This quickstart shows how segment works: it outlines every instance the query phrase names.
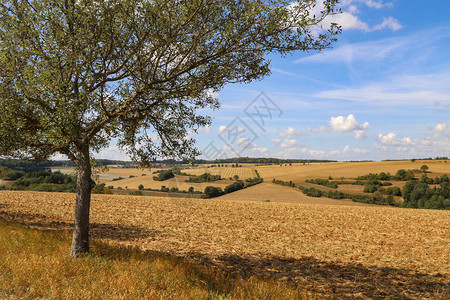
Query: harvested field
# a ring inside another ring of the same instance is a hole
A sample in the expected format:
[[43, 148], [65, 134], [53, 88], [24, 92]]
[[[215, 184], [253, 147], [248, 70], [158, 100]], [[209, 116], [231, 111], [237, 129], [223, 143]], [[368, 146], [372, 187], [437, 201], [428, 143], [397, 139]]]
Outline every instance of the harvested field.
[[440, 161], [418, 161], [414, 162], [408, 161], [387, 161], [385, 162], [349, 162], [327, 163], [286, 166], [281, 166], [277, 165], [271, 166], [260, 166], [256, 168], [262, 178], [268, 181], [274, 178], [287, 181], [291, 180], [296, 183], [300, 183], [307, 179], [322, 178], [327, 178], [331, 175], [333, 179], [338, 179], [342, 177], [347, 178], [352, 178], [369, 173], [389, 172], [394, 175], [400, 169], [419, 169], [421, 165], [425, 164], [429, 166], [429, 171], [433, 173], [427, 175], [431, 177], [439, 176], [445, 173], [450, 173], [450, 164]]
[[[93, 237], [114, 244], [134, 245], [144, 249], [171, 253], [226, 269], [231, 273], [243, 276], [268, 276], [291, 281], [313, 291], [328, 294], [335, 298], [384, 298], [409, 299], [438, 298], [447, 299], [450, 293], [448, 283], [450, 276], [450, 211], [401, 209], [389, 207], [342, 206], [228, 201], [219, 199], [203, 200], [107, 195], [93, 195], [91, 220]], [[22, 222], [34, 227], [69, 230], [73, 221], [74, 194], [0, 191], [0, 216]]]
[[251, 201], [266, 202], [283, 202], [287, 203], [310, 204], [335, 205], [370, 206], [367, 204], [356, 202], [346, 199], [339, 200], [331, 199], [323, 197], [319, 198], [306, 196], [304, 193], [297, 189], [290, 187], [278, 185], [270, 183], [263, 183], [219, 197], [218, 199], [225, 200]]
[[223, 178], [229, 178], [235, 176], [233, 175], [238, 175], [240, 179], [244, 179], [257, 177], [254, 171], [255, 167], [240, 167], [236, 168], [228, 167], [218, 167], [206, 168], [199, 167], [201, 168], [195, 168], [182, 170], [182, 172], [189, 174], [195, 175], [199, 175], [205, 173], [209, 173], [213, 175], [219, 175]]
[[116, 188], [119, 187], [131, 189], [138, 189], [138, 187], [141, 183], [145, 188], [160, 189], [162, 185], [172, 189], [174, 187], [180, 190], [188, 190], [190, 186], [194, 187], [194, 190], [203, 192], [207, 186], [214, 186], [224, 188], [234, 181], [227, 180], [222, 180], [211, 182], [198, 183], [188, 182], [184, 182], [190, 177], [186, 176], [181, 176], [177, 175], [173, 178], [163, 181], [157, 181], [153, 180], [154, 173], [150, 175], [130, 178], [127, 178], [107, 183], [108, 187], [110, 184]]
[[[141, 174], [146, 174], [146, 176], [154, 176], [153, 172], [157, 170], [162, 170], [160, 169], [148, 169], [128, 168], [109, 168], [107, 172], [98, 172], [93, 175], [98, 175], [100, 182], [108, 182], [115, 178], [121, 177], [126, 178], [130, 176], [134, 176], [138, 177], [143, 175]], [[64, 174], [75, 174], [74, 168], [52, 168], [53, 171], [59, 171]]]

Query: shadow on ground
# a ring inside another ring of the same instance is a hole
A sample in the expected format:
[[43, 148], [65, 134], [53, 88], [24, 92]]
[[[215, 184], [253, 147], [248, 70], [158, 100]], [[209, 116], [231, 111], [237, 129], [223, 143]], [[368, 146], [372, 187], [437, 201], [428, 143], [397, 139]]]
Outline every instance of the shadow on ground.
[[[406, 269], [387, 268], [357, 264], [345, 264], [340, 262], [322, 261], [312, 257], [294, 258], [266, 257], [227, 255], [213, 257], [199, 253], [191, 253], [182, 257], [178, 257], [167, 253], [147, 251], [117, 246], [109, 246], [105, 244], [101, 247], [114, 248], [112, 252], [118, 255], [117, 260], [122, 256], [129, 255], [129, 251], [142, 253], [143, 258], [155, 255], [169, 257], [188, 263], [192, 262], [225, 271], [232, 278], [248, 278], [253, 277], [285, 281], [293, 286], [308, 290], [314, 293], [330, 296], [335, 299], [450, 299], [450, 283], [444, 275], [438, 274], [426, 274]], [[165, 234], [159, 231], [136, 227], [113, 224], [102, 224], [94, 223], [90, 225], [93, 239], [108, 239], [116, 241], [131, 241], [135, 239], [154, 237], [158, 238]], [[50, 230], [71, 231], [72, 223], [50, 221], [45, 215], [0, 211], [0, 218], [19, 223], [31, 228]], [[206, 277], [205, 281], [209, 281]]]
[[[92, 238], [97, 239], [109, 239], [109, 240], [122, 242], [145, 238], [156, 238], [165, 234], [164, 232], [141, 227], [113, 224], [91, 223], [90, 226], [90, 233]], [[72, 232], [73, 224], [61, 221], [55, 221], [44, 215], [38, 214], [31, 214], [16, 212], [8, 212], [0, 211], [0, 218], [10, 221], [13, 221], [31, 228], [46, 230], [56, 230]]]

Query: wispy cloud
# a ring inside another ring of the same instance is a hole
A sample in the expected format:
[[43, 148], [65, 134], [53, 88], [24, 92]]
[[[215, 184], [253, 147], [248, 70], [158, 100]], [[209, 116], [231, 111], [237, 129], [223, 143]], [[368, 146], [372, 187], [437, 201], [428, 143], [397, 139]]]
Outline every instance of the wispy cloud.
[[403, 60], [405, 57], [405, 53], [415, 51], [419, 52], [429, 48], [429, 46], [439, 41], [450, 37], [450, 27], [440, 27], [427, 30], [420, 31], [409, 35], [392, 37], [382, 39], [374, 41], [361, 42], [346, 44], [337, 48], [319, 53], [299, 59], [294, 63], [340, 63], [369, 62], [376, 63], [380, 61], [384, 61], [388, 58], [399, 58]]
[[412, 76], [403, 76], [395, 78], [391, 78], [382, 82], [355, 88], [347, 88], [322, 91], [314, 94], [315, 97], [331, 99], [337, 99], [364, 102], [376, 105], [379, 104], [383, 105], [388, 104], [401, 104], [430, 105], [435, 106], [437, 102], [442, 106], [450, 105], [450, 87], [447, 82], [450, 82], [450, 73], [440, 73], [438, 74], [427, 74]]

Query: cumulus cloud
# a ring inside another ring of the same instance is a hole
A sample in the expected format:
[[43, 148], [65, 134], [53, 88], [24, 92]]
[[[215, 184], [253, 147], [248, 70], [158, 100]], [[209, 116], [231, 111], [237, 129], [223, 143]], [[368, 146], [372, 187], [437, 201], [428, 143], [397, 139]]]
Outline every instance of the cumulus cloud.
[[349, 114], [347, 117], [341, 116], [335, 117], [331, 117], [330, 121], [329, 121], [331, 129], [335, 132], [346, 132], [359, 131], [363, 131], [368, 129], [370, 125], [368, 122], [362, 123], [364, 124], [359, 124], [356, 120], [355, 116], [353, 114]]
[[252, 149], [251, 147], [250, 150], [251, 152], [257, 155], [261, 155], [263, 156], [268, 155], [268, 148], [266, 147], [260, 147], [257, 145], [253, 145]]
[[278, 146], [281, 148], [287, 148], [295, 146], [299, 146], [300, 144], [297, 140], [293, 139], [286, 139]]
[[365, 133], [371, 125], [367, 122], [361, 124], [357, 121], [355, 116], [353, 114], [349, 114], [347, 117], [343, 116], [331, 117], [329, 121], [329, 127], [323, 126], [316, 128], [309, 128], [310, 131], [315, 132], [327, 132], [327, 131], [339, 133], [344, 133], [353, 132], [355, 139], [361, 139], [366, 137]]
[[281, 137], [288, 138], [295, 136], [300, 136], [305, 134], [289, 126], [287, 129], [283, 130], [280, 131], [279, 134]]
[[[365, 32], [369, 32], [388, 29], [396, 31], [402, 28], [402, 26], [398, 20], [390, 16], [383, 18], [383, 22], [373, 26], [371, 26], [366, 22], [362, 21], [357, 15], [360, 11], [358, 7], [360, 5], [364, 5], [370, 8], [379, 9], [393, 4], [380, 1], [364, 0], [357, 1], [353, 0], [354, 1], [343, 1], [340, 6], [342, 13], [327, 16], [318, 26], [317, 30], [312, 30], [320, 32], [322, 30], [330, 28], [332, 23], [337, 23], [345, 30], [360, 30]], [[324, 9], [324, 5], [322, 1], [317, 1], [316, 5], [312, 11], [312, 15], [320, 15], [320, 12]]]
[[397, 138], [396, 134], [391, 132], [385, 135], [381, 134], [378, 135], [378, 140], [382, 145], [389, 146], [408, 146], [415, 145], [418, 143], [418, 139], [414, 139], [414, 140], [408, 137], [402, 138]]
[[435, 137], [444, 136], [450, 137], [450, 119], [446, 122], [437, 124], [435, 127]]
[[227, 127], [222, 125], [222, 126], [219, 127], [219, 134], [222, 134], [227, 128]]

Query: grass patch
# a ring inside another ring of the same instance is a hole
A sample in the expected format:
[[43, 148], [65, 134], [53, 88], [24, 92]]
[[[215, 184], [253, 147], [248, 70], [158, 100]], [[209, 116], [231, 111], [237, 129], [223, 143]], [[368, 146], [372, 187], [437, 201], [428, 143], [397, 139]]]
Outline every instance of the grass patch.
[[181, 258], [161, 253], [147, 252], [134, 248], [112, 246], [93, 240], [91, 253], [82, 258], [74, 260], [68, 256], [71, 238], [68, 233], [58, 231], [29, 229], [22, 225], [0, 219], [0, 298], [51, 299], [221, 299], [314, 299], [321, 298], [286, 282], [251, 277], [244, 279], [230, 276], [224, 270], [187, 261]]

